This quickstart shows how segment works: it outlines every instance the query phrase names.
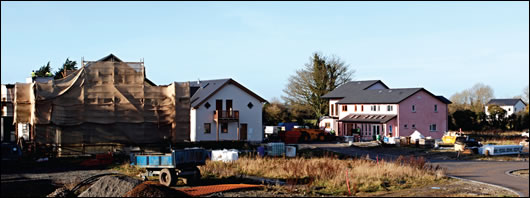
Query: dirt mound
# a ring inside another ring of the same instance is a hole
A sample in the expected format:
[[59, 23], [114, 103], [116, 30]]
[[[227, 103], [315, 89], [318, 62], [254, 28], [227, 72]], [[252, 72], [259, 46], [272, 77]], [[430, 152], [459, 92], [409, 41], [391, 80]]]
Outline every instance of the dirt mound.
[[66, 187], [61, 187], [57, 189], [53, 192], [47, 195], [46, 197], [68, 197], [72, 194], [71, 193]]
[[145, 182], [140, 184], [130, 191], [125, 194], [124, 197], [190, 197], [187, 194], [162, 185], [155, 181], [147, 181]]
[[105, 176], [102, 177], [90, 187], [79, 195], [79, 197], [122, 197], [126, 193], [135, 187], [143, 181], [131, 177], [125, 176]]

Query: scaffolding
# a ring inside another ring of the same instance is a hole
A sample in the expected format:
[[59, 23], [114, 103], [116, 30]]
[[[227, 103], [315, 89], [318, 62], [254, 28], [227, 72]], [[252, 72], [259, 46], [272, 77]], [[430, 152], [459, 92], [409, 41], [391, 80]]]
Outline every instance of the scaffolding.
[[14, 123], [28, 123], [32, 126], [31, 141], [38, 144], [53, 144], [58, 146], [70, 144], [105, 144], [109, 143], [132, 144], [154, 144], [169, 140], [174, 143], [189, 140], [189, 120], [190, 100], [189, 83], [174, 83], [163, 86], [154, 86], [146, 82], [144, 62], [123, 62], [116, 58], [106, 59], [106, 60], [82, 62], [82, 67], [64, 78], [47, 82], [19, 83], [15, 85], [15, 100]]

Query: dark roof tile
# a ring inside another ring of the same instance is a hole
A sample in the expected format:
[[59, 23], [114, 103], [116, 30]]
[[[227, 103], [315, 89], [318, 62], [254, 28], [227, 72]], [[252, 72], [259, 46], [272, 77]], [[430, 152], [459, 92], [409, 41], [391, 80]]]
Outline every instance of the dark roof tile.
[[520, 99], [491, 99], [487, 104], [487, 105], [491, 104], [502, 105], [514, 105], [518, 102], [520, 101], [523, 102], [524, 105], [527, 105]]

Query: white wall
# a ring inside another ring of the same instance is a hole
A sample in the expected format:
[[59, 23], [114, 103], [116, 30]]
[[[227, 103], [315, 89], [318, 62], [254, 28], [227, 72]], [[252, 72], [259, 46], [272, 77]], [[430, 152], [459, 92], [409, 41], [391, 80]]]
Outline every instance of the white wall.
[[[507, 105], [499, 106], [507, 112], [506, 114], [506, 118], [507, 117], [513, 114], [523, 110], [525, 109], [525, 105], [520, 101], [518, 102], [517, 102], [515, 106]], [[488, 111], [488, 107], [486, 104], [485, 109], [485, 113], [488, 117], [490, 115]]]
[[523, 102], [519, 101], [520, 102], [516, 103], [514, 111], [514, 113], [516, 113], [525, 109], [526, 107]]
[[[196, 109], [192, 109], [190, 114], [191, 118], [191, 123], [190, 141], [215, 141], [217, 137], [217, 132], [216, 123], [213, 119], [215, 108], [216, 110], [216, 99], [223, 99], [223, 110], [226, 110], [226, 99], [232, 100], [233, 110], [239, 111], [239, 124], [247, 124], [247, 141], [262, 141], [263, 137], [262, 112], [262, 104], [260, 101], [234, 85], [228, 84], [204, 102]], [[237, 122], [229, 122], [228, 127], [228, 133], [222, 133], [219, 128], [219, 140], [237, 140]], [[204, 133], [204, 123], [211, 123], [211, 134]], [[250, 101], [254, 105], [251, 109], [247, 106]], [[211, 105], [208, 109], [205, 107], [206, 101]]]
[[[324, 118], [326, 119], [321, 120], [319, 124], [319, 128], [329, 132], [329, 131], [334, 130], [336, 135], [338, 131], [338, 119], [328, 118]], [[325, 124], [328, 123], [330, 123], [330, 128], [325, 128]]]
[[330, 99], [329, 102], [329, 109], [330, 107], [329, 112], [329, 116], [335, 116], [339, 113], [336, 112], [338, 112], [336, 108], [335, 110], [335, 114], [332, 115], [331, 113], [332, 113], [331, 109], [332, 105], [335, 109], [335, 103], [339, 101], [339, 99]]

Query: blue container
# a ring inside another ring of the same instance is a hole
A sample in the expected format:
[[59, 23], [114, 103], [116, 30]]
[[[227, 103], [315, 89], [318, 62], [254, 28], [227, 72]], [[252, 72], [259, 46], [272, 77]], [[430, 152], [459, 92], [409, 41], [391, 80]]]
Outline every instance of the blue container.
[[137, 165], [144, 166], [148, 165], [147, 162], [147, 156], [136, 156], [136, 159]]
[[170, 156], [163, 156], [159, 157], [161, 158], [161, 165], [165, 166], [169, 166], [172, 165], [172, 157]]
[[149, 156], [149, 165], [160, 165], [160, 156]]
[[258, 151], [259, 156], [263, 157], [265, 154], [265, 148], [262, 146], [261, 146], [257, 148], [257, 153]]
[[285, 144], [283, 143], [269, 143], [268, 145], [267, 154], [271, 156], [282, 156], [285, 152]]

